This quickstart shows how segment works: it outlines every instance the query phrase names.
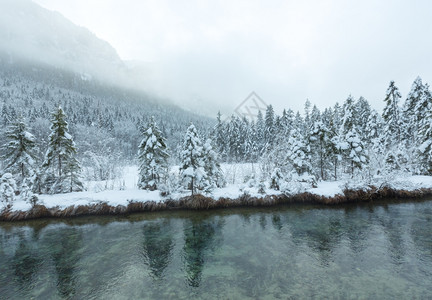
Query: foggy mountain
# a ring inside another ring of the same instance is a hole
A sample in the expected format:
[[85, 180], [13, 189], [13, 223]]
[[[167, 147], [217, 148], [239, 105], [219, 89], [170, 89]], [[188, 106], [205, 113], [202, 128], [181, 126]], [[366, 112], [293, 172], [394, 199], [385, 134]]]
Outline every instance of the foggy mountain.
[[86, 77], [95, 76], [105, 79], [114, 79], [113, 74], [125, 72], [126, 68], [113, 47], [108, 43], [98, 38], [87, 29], [77, 26], [58, 13], [47, 10], [28, 0], [1, 0], [0, 23], [0, 50], [4, 53], [8, 54], [11, 59], [25, 59], [37, 62], [46, 63], [53, 66], [74, 71], [79, 73]]
[[102, 154], [115, 153], [127, 160], [132, 160], [136, 157], [137, 145], [141, 139], [140, 128], [146, 125], [150, 116], [154, 116], [167, 136], [174, 153], [173, 159], [176, 159], [176, 148], [180, 142], [188, 125], [192, 121], [205, 132], [211, 127], [212, 120], [187, 111], [175, 105], [171, 101], [154, 96], [136, 87], [143, 69], [135, 64], [133, 68], [128, 67], [120, 58], [113, 47], [108, 43], [98, 38], [88, 30], [75, 25], [58, 13], [47, 10], [28, 0], [0, 0], [0, 121], [4, 129], [20, 116], [24, 117], [32, 128], [41, 144], [41, 158], [46, 145], [49, 126], [50, 111], [59, 105], [63, 107], [67, 115], [71, 130], [76, 139], [80, 157], [87, 151]]

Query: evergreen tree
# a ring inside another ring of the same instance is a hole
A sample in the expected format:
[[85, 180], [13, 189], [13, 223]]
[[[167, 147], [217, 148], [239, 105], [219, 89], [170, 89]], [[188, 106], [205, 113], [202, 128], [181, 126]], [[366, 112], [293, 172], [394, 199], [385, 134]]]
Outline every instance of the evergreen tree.
[[[419, 122], [424, 116], [423, 113], [422, 106], [418, 105], [421, 101], [425, 88], [420, 77], [417, 77], [413, 83], [410, 91], [404, 104], [403, 109], [403, 114], [404, 128], [403, 136], [407, 143], [412, 145], [417, 141], [417, 137]], [[418, 108], [421, 111], [417, 111]]]
[[11, 173], [5, 173], [0, 179], [0, 202], [4, 204], [2, 205], [6, 208], [12, 205], [14, 200], [15, 200], [15, 196], [16, 184]]
[[307, 99], [304, 105], [304, 115], [305, 113], [303, 128], [300, 130], [302, 130], [301, 134], [306, 135], [311, 126], [311, 120], [310, 116], [311, 112], [311, 102]]
[[269, 105], [266, 110], [265, 119], [265, 136], [264, 134], [266, 148], [267, 147], [271, 147], [273, 143], [274, 139], [275, 131], [275, 118], [274, 111], [272, 105]]
[[265, 149], [265, 133], [266, 129], [265, 128], [265, 124], [261, 110], [258, 111], [258, 112], [255, 129], [256, 129], [255, 137], [256, 139], [256, 146], [258, 150], [258, 155], [262, 155], [264, 153]]
[[368, 102], [364, 97], [360, 97], [355, 104], [358, 121], [356, 123], [361, 139], [366, 142], [368, 133], [367, 128], [367, 122], [364, 120], [368, 120], [370, 116], [371, 112], [371, 108], [369, 103]]
[[244, 140], [244, 136], [241, 135], [241, 129], [242, 125], [239, 117], [233, 115], [228, 125], [227, 134], [229, 153], [230, 159], [231, 161], [240, 162], [243, 155]]
[[147, 129], [143, 133], [144, 137], [139, 146], [138, 156], [139, 166], [139, 174], [138, 187], [141, 189], [156, 190], [160, 182], [166, 178], [168, 171], [168, 156], [166, 142], [152, 116]]
[[345, 136], [344, 140], [345, 144], [343, 148], [346, 157], [349, 163], [351, 176], [353, 179], [354, 175], [354, 172], [356, 169], [361, 170], [367, 165], [368, 161], [368, 155], [367, 151], [363, 145], [355, 127], [348, 132]]
[[217, 148], [218, 151], [225, 160], [226, 156], [226, 129], [223, 122], [222, 121], [220, 112], [218, 112], [217, 117], [217, 123], [214, 128], [213, 134]]
[[286, 110], [284, 110], [283, 113], [281, 120], [281, 124], [282, 130], [281, 134], [286, 137], [289, 135], [294, 125], [294, 112], [290, 109]]
[[46, 174], [45, 185], [46, 183], [45, 190], [51, 193], [61, 193], [77, 191], [83, 191], [83, 186], [80, 178], [81, 166], [76, 158], [77, 150], [72, 137], [68, 132], [68, 124], [66, 121], [66, 116], [60, 106], [51, 113], [51, 133], [49, 136], [49, 144], [43, 165]]
[[285, 180], [284, 176], [282, 172], [279, 168], [276, 167], [272, 173], [270, 178], [271, 180], [270, 188], [277, 190], [281, 190], [282, 189], [285, 182]]
[[426, 85], [423, 95], [422, 95], [419, 103], [424, 107], [424, 118], [420, 120], [419, 128], [418, 141], [419, 146], [418, 149], [419, 171], [423, 174], [432, 175], [432, 95], [430, 91], [428, 86]]
[[352, 177], [354, 176], [354, 171], [357, 169], [361, 169], [367, 164], [368, 160], [368, 156], [367, 151], [364, 146], [359, 134], [357, 130], [356, 121], [356, 112], [353, 99], [350, 95], [344, 103], [344, 114], [342, 123], [341, 134], [342, 139], [338, 147], [343, 153], [345, 158]]
[[368, 148], [370, 162], [369, 166], [374, 174], [379, 174], [384, 168], [384, 166], [386, 151], [384, 144], [383, 123], [382, 118], [380, 114], [374, 110], [372, 110], [367, 121], [366, 130], [366, 140], [367, 142], [365, 146]]
[[297, 110], [297, 112], [294, 119], [294, 125], [293, 127], [299, 130], [301, 131], [299, 132], [304, 132], [305, 124], [304, 126], [304, 121], [299, 112]]
[[292, 166], [297, 175], [296, 178], [301, 180], [305, 179], [309, 180], [312, 174], [311, 173], [312, 170], [310, 152], [310, 148], [306, 145], [304, 137], [298, 129], [294, 129], [288, 140], [287, 147], [287, 160]]
[[310, 134], [309, 140], [311, 144], [311, 154], [314, 157], [313, 166], [316, 166], [319, 170], [319, 176], [323, 181], [325, 178], [325, 170], [327, 169], [330, 156], [333, 151], [334, 151], [332, 143], [332, 137], [329, 129], [325, 126], [323, 122], [319, 120], [313, 122], [312, 128]]
[[356, 117], [355, 119], [356, 113], [354, 101], [351, 95], [346, 99], [343, 106], [342, 117], [341, 129], [343, 134], [344, 135], [353, 130], [356, 124]]
[[184, 140], [180, 160], [181, 158], [180, 175], [182, 184], [188, 189], [191, 190], [192, 197], [197, 190], [207, 190], [210, 186], [210, 182], [207, 174], [205, 170], [205, 160], [202, 142], [195, 127], [192, 123], [187, 130]]
[[213, 188], [216, 187], [224, 187], [226, 184], [224, 177], [224, 175], [219, 162], [218, 155], [213, 149], [211, 145], [211, 140], [207, 139], [203, 147], [204, 169], [208, 177], [210, 184]]
[[385, 131], [386, 135], [385, 140], [385, 144], [388, 150], [394, 143], [398, 144], [401, 140], [401, 134], [400, 130], [401, 126], [400, 113], [399, 101], [401, 96], [397, 87], [396, 86], [394, 81], [391, 81], [387, 90], [385, 100], [385, 107], [383, 111], [382, 117], [384, 121], [385, 125]]
[[26, 178], [33, 176], [34, 172], [35, 162], [36, 157], [35, 152], [36, 145], [35, 142], [35, 138], [28, 130], [26, 125], [22, 119], [11, 124], [6, 132], [6, 138], [8, 141], [2, 149], [4, 154], [2, 157], [4, 165], [4, 172], [9, 172], [15, 175], [18, 175], [20, 179], [17, 181], [22, 182]]

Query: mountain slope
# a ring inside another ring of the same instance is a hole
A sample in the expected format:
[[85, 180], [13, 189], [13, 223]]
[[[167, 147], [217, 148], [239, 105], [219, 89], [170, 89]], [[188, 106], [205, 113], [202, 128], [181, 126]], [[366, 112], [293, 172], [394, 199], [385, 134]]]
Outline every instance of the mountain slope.
[[11, 60], [22, 59], [22, 58], [38, 62], [48, 63], [53, 66], [64, 68], [86, 75], [104, 77], [108, 74], [126, 70], [125, 66], [113, 47], [108, 43], [98, 38], [88, 30], [74, 24], [58, 13], [43, 8], [29, 0], [0, 0], [0, 51], [7, 54]]

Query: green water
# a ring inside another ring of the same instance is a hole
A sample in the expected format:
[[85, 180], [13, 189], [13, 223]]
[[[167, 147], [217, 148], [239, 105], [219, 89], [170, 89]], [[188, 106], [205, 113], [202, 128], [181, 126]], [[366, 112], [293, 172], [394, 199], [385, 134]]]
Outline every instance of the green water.
[[0, 224], [0, 299], [55, 299], [59, 298], [76, 299], [266, 299], [308, 298], [371, 299], [432, 299], [432, 200], [423, 202], [346, 206], [334, 208], [314, 206], [300, 206], [191, 212], [173, 212], [142, 214], [125, 217], [97, 217], [62, 220], [42, 220], [22, 223]]

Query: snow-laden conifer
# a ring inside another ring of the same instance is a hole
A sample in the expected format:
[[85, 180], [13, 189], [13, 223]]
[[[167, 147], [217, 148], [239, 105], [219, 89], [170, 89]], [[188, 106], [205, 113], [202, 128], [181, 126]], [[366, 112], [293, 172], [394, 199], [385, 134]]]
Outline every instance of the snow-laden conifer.
[[184, 136], [183, 148], [181, 153], [180, 178], [182, 185], [192, 192], [192, 196], [199, 190], [208, 190], [211, 186], [210, 181], [206, 172], [205, 167], [204, 151], [202, 143], [195, 126], [192, 123], [187, 130], [185, 137]]
[[36, 145], [34, 136], [29, 132], [25, 122], [21, 119], [11, 124], [6, 131], [5, 135], [7, 140], [6, 144], [2, 148], [3, 155], [2, 156], [4, 167], [4, 173], [11, 173], [17, 177], [19, 182], [21, 182], [26, 178], [32, 177], [34, 173], [36, 156], [35, 155]]
[[83, 185], [80, 178], [81, 170], [80, 164], [76, 158], [77, 150], [72, 137], [68, 132], [68, 124], [66, 121], [66, 116], [60, 106], [51, 113], [51, 133], [49, 136], [49, 144], [48, 149], [45, 155], [43, 166], [45, 174], [44, 191], [51, 193], [63, 193], [83, 190]]
[[219, 160], [219, 156], [217, 152], [213, 150], [212, 143], [211, 139], [207, 139], [203, 147], [204, 169], [209, 179], [210, 183], [212, 187], [225, 187], [226, 183], [224, 176]]
[[158, 189], [159, 184], [165, 180], [168, 172], [168, 160], [169, 156], [166, 141], [153, 118], [152, 116], [147, 129], [143, 131], [144, 137], [139, 146], [138, 156], [139, 166], [139, 173], [138, 188], [143, 189], [154, 190]]

